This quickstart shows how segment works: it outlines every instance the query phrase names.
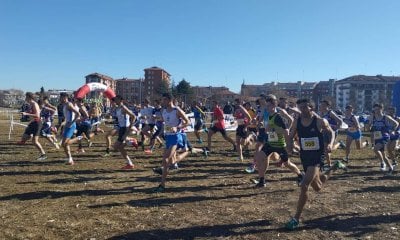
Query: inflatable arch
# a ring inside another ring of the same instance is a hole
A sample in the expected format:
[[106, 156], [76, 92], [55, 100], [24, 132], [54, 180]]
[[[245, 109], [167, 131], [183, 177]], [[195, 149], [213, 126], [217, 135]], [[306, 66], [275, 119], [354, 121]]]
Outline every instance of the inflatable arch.
[[91, 92], [92, 91], [99, 91], [103, 92], [103, 96], [104, 94], [110, 100], [116, 96], [116, 95], [112, 89], [105, 85], [100, 83], [94, 82], [90, 82], [92, 83], [88, 83], [79, 88], [75, 94], [75, 97], [78, 98], [83, 99], [87, 93]]

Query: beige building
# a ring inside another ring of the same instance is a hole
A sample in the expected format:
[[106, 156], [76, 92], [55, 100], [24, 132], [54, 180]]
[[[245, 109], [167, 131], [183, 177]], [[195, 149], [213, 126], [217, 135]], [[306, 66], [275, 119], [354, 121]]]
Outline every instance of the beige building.
[[400, 77], [388, 76], [384, 76], [380, 75], [374, 76], [356, 75], [340, 80], [335, 83], [336, 97], [336, 103], [338, 108], [344, 109], [348, 104], [353, 105], [356, 112], [362, 112], [366, 111], [370, 112], [372, 108], [375, 103], [381, 103], [385, 106], [390, 106], [392, 102], [394, 84], [398, 81], [400, 81]]

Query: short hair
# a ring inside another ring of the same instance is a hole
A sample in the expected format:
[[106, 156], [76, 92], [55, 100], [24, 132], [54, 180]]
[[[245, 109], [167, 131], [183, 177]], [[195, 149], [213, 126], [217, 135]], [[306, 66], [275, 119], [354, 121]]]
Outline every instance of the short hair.
[[34, 93], [30, 92], [26, 92], [25, 96], [28, 98], [33, 99], [34, 99], [34, 95], [35, 97]]
[[353, 109], [353, 106], [352, 105], [348, 105], [344, 108], [347, 109]]
[[327, 100], [322, 100], [321, 103], [325, 103], [327, 106], [331, 106], [331, 101]]
[[268, 97], [264, 100], [268, 103], [270, 103], [276, 105], [277, 103], [277, 99], [275, 98]]
[[66, 97], [68, 97], [68, 94], [65, 92], [61, 92], [60, 95], [61, 98]]
[[309, 107], [314, 108], [314, 106], [310, 99], [306, 98], [302, 98], [304, 99], [298, 99], [296, 102], [296, 104], [299, 104], [306, 103]]
[[382, 109], [383, 109], [383, 104], [377, 103], [376, 102], [373, 106], [373, 108], [378, 107]]

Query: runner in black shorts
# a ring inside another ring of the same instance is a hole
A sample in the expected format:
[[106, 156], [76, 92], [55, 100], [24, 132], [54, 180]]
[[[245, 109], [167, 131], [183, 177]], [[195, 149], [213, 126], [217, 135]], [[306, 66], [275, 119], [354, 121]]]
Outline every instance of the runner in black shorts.
[[297, 166], [290, 161], [287, 150], [286, 151], [287, 144], [286, 144], [289, 140], [289, 130], [285, 122], [281, 116], [278, 112], [277, 107], [277, 100], [273, 98], [267, 98], [265, 107], [268, 112], [268, 118], [266, 130], [267, 137], [267, 142], [263, 145], [262, 151], [257, 152], [254, 158], [257, 164], [258, 168], [259, 180], [255, 187], [265, 187], [265, 171], [267, 170], [269, 163], [269, 157], [272, 153], [276, 153], [279, 155], [280, 161], [278, 165], [279, 166], [283, 165], [296, 174], [298, 178], [297, 180], [299, 185], [303, 177], [303, 176]]
[[208, 135], [208, 151], [211, 151], [211, 139], [213, 135], [217, 132], [220, 132], [225, 140], [229, 142], [233, 145], [233, 150], [231, 151], [236, 151], [236, 148], [234, 140], [229, 137], [226, 133], [224, 119], [223, 111], [222, 110], [219, 106], [217, 101], [213, 101], [213, 119], [212, 126], [209, 130]]
[[[322, 166], [324, 158], [324, 145], [323, 134], [328, 134], [331, 140], [326, 147], [327, 151], [331, 151], [334, 139], [333, 136], [333, 131], [330, 127], [328, 122], [320, 117], [312, 111], [313, 108], [309, 99], [299, 99], [297, 103], [301, 113], [298, 119], [295, 120], [290, 134], [289, 139], [293, 139], [297, 132], [300, 142], [300, 157], [305, 173], [305, 175], [301, 184], [301, 190], [298, 202], [297, 209], [295, 216], [286, 224], [286, 228], [292, 230], [299, 226], [299, 220], [304, 207], [308, 199], [308, 190], [310, 185], [315, 191], [320, 191], [323, 184], [328, 180], [332, 170], [340, 169], [344, 169], [345, 167], [340, 161], [336, 161], [334, 165], [324, 174], [320, 173], [320, 167]], [[288, 149], [292, 149], [293, 142], [291, 140]]]
[[39, 137], [41, 128], [40, 108], [38, 104], [34, 99], [34, 94], [30, 92], [28, 92], [24, 95], [26, 96], [25, 100], [30, 106], [30, 111], [28, 112], [22, 112], [21, 114], [24, 116], [28, 116], [31, 120], [26, 128], [24, 133], [21, 139], [22, 140], [17, 143], [20, 144], [25, 144], [26, 141], [32, 137], [32, 142], [35, 147], [39, 150], [41, 155], [36, 159], [39, 160], [43, 160], [47, 158], [47, 157], [44, 150], [39, 141]]

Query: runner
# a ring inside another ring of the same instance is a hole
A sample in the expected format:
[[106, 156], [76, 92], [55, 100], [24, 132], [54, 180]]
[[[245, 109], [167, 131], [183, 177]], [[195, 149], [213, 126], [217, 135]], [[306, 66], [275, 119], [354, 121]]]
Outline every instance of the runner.
[[345, 157], [342, 161], [349, 162], [349, 157], [351, 149], [351, 145], [354, 139], [357, 149], [361, 149], [362, 145], [361, 146], [362, 132], [358, 120], [353, 113], [353, 108], [351, 105], [347, 105], [345, 109], [345, 114], [343, 120], [348, 126], [346, 133], [347, 137], [346, 138], [346, 145], [345, 143], [346, 150]]
[[151, 154], [154, 150], [156, 141], [160, 142], [159, 143], [159, 148], [163, 148], [163, 140], [160, 138], [165, 139], [164, 134], [164, 122], [162, 118], [162, 112], [163, 108], [161, 105], [159, 100], [154, 100], [155, 104], [153, 112], [153, 117], [155, 120], [155, 127], [156, 131], [152, 134], [150, 142], [150, 148], [144, 152]]
[[217, 101], [213, 101], [213, 120], [211, 128], [209, 128], [208, 135], [208, 148], [207, 150], [211, 152], [211, 139], [214, 134], [218, 132], [220, 132], [224, 139], [232, 144], [233, 148], [232, 151], [236, 151], [235, 141], [227, 135], [225, 128], [224, 117], [223, 112], [219, 105]]
[[[102, 113], [101, 103], [93, 102], [92, 101], [89, 111], [89, 115], [91, 120], [91, 124], [93, 127], [96, 123], [100, 122]], [[98, 132], [104, 133], [104, 129], [103, 131], [99, 126], [99, 124], [96, 124], [94, 130], [94, 134], [98, 135]]]
[[299, 185], [302, 180], [303, 176], [297, 166], [290, 161], [286, 147], [287, 147], [286, 142], [289, 142], [289, 130], [285, 123], [283, 119], [280, 115], [277, 110], [277, 103], [276, 98], [266, 98], [266, 108], [268, 112], [268, 121], [267, 126], [265, 129], [267, 133], [267, 140], [262, 149], [262, 151], [257, 152], [254, 158], [257, 164], [259, 177], [259, 180], [255, 187], [266, 187], [265, 178], [265, 173], [268, 167], [269, 163], [269, 156], [273, 153], [278, 153], [280, 158], [280, 162], [278, 165], [282, 164], [298, 176], [297, 181]]
[[[323, 133], [328, 134], [331, 140], [328, 144], [327, 148], [329, 152], [333, 145], [333, 131], [326, 120], [320, 117], [311, 110], [313, 109], [309, 99], [301, 99], [297, 101], [297, 103], [301, 113], [299, 117], [295, 122], [290, 133], [289, 139], [293, 139], [294, 135], [297, 133], [300, 140], [300, 157], [305, 173], [305, 175], [301, 184], [301, 191], [299, 197], [296, 214], [286, 225], [286, 228], [292, 230], [298, 227], [300, 218], [305, 205], [308, 199], [308, 190], [310, 185], [316, 192], [320, 191], [323, 185], [328, 179], [334, 170], [346, 168], [340, 161], [336, 161], [334, 165], [324, 174], [320, 173], [320, 169], [323, 165], [325, 148], [324, 146]], [[289, 152], [292, 149], [290, 145], [294, 143], [291, 140], [288, 145]]]
[[62, 136], [62, 143], [61, 143], [64, 149], [64, 151], [68, 159], [67, 160], [66, 164], [73, 165], [74, 163], [71, 152], [70, 147], [72, 138], [76, 129], [76, 122], [80, 115], [78, 106], [75, 105], [75, 103], [70, 102], [68, 98], [68, 94], [66, 93], [61, 93], [60, 96], [60, 102], [63, 103], [63, 114], [65, 118], [65, 123]]
[[[320, 111], [319, 113], [321, 117], [327, 120], [331, 128], [334, 132], [334, 143], [338, 135], [338, 129], [342, 126], [343, 122], [331, 108], [331, 102], [327, 100], [324, 100], [320, 102]], [[325, 133], [324, 132], [325, 150], [325, 157], [328, 168], [332, 165], [331, 160], [331, 153], [327, 151], [327, 147], [329, 142], [331, 142], [331, 139], [329, 139], [327, 134]], [[335, 144], [331, 150], [335, 150], [340, 146], [344, 148], [345, 146], [343, 142], [338, 142], [340, 143]]]
[[116, 108], [115, 103], [112, 99], [111, 101], [111, 105], [110, 116], [112, 120], [113, 124], [113, 128], [107, 132], [105, 136], [106, 142], [106, 148], [105, 152], [107, 152], [102, 156], [107, 157], [108, 157], [111, 155], [110, 150], [112, 143], [112, 137], [117, 135], [119, 131], [119, 127], [118, 120], [116, 113], [117, 106]]
[[154, 107], [150, 105], [150, 99], [146, 97], [143, 103], [142, 108], [140, 111], [140, 120], [142, 124], [141, 133], [141, 142], [142, 150], [144, 151], [146, 139], [151, 139], [152, 133], [154, 129], [155, 123], [153, 115], [154, 109]]
[[[400, 138], [400, 125], [396, 128], [393, 127], [395, 126], [391, 126], [390, 138], [387, 147], [387, 149], [389, 157], [392, 161], [392, 165], [395, 166], [397, 166], [397, 162], [395, 154], [395, 152], [399, 138]], [[400, 118], [396, 116], [396, 109], [393, 107], [389, 107], [387, 111], [387, 115], [391, 117], [395, 120], [400, 124]]]
[[39, 150], [40, 154], [40, 156], [36, 159], [39, 160], [45, 160], [47, 157], [45, 152], [39, 141], [39, 136], [41, 128], [40, 109], [38, 104], [35, 100], [35, 95], [31, 92], [27, 92], [25, 95], [25, 102], [29, 104], [30, 106], [31, 107], [27, 108], [31, 110], [28, 112], [21, 112], [22, 116], [27, 116], [31, 119], [23, 134], [21, 139], [17, 144], [23, 145], [28, 140], [32, 137], [32, 142], [35, 147]]
[[172, 95], [168, 93], [164, 93], [162, 99], [164, 108], [162, 113], [162, 117], [165, 123], [165, 127], [166, 149], [164, 150], [162, 163], [163, 167], [161, 182], [159, 186], [153, 190], [156, 192], [161, 192], [165, 191], [166, 178], [167, 178], [169, 167], [171, 165], [175, 162], [176, 155], [176, 151], [179, 145], [184, 145], [183, 139], [180, 130], [181, 129], [189, 125], [190, 121], [182, 110], [174, 105], [173, 102]]
[[57, 110], [57, 108], [49, 103], [47, 95], [42, 98], [44, 99], [38, 101], [38, 103], [41, 109], [41, 114], [40, 112], [42, 124], [41, 132], [41, 136], [45, 137], [56, 149], [59, 149], [60, 147], [57, 141], [57, 139], [55, 135], [54, 136], [52, 131], [53, 123], [53, 117], [55, 113]]
[[195, 101], [193, 101], [192, 108], [193, 109], [191, 109], [194, 115], [195, 121], [194, 128], [194, 132], [197, 138], [199, 144], [202, 144], [203, 142], [202, 137], [201, 139], [200, 133], [205, 127], [203, 119], [204, 119], [206, 115], [205, 114], [201, 108], [201, 104], [199, 102]]
[[241, 105], [240, 99], [235, 99], [234, 104], [235, 102], [235, 109], [234, 116], [236, 120], [238, 125], [236, 131], [236, 149], [239, 156], [238, 155], [238, 160], [242, 161], [242, 163], [244, 159], [243, 156], [242, 146], [247, 146], [250, 142], [246, 142], [247, 136], [248, 135], [247, 130], [247, 126], [249, 123], [251, 119], [251, 117], [247, 110]]
[[125, 149], [126, 143], [126, 139], [130, 132], [130, 130], [136, 118], [133, 112], [128, 109], [127, 106], [125, 106], [123, 102], [123, 98], [119, 95], [118, 95], [113, 98], [113, 100], [116, 106], [116, 116], [118, 120], [118, 124], [119, 128], [118, 133], [118, 138], [116, 142], [114, 144], [114, 149], [119, 151], [124, 159], [125, 159], [127, 163], [122, 169], [128, 170], [134, 168], [134, 164], [132, 162]]
[[92, 125], [91, 124], [91, 120], [88, 112], [84, 104], [83, 103], [82, 99], [76, 99], [77, 106], [79, 107], [79, 111], [81, 115], [77, 122], [77, 131], [76, 135], [78, 142], [78, 148], [77, 152], [80, 153], [86, 152], [85, 151], [82, 144], [82, 139], [84, 139], [88, 142], [88, 146], [91, 147], [92, 143], [91, 140], [95, 134], [91, 132]]
[[374, 104], [373, 108], [375, 113], [369, 117], [370, 128], [374, 137], [374, 152], [381, 162], [381, 171], [386, 171], [386, 166], [390, 167], [389, 168], [387, 174], [388, 175], [392, 175], [394, 171], [394, 168], [390, 162], [385, 152], [385, 147], [390, 139], [390, 129], [396, 129], [399, 125], [399, 123], [391, 117], [383, 114], [383, 104]]

